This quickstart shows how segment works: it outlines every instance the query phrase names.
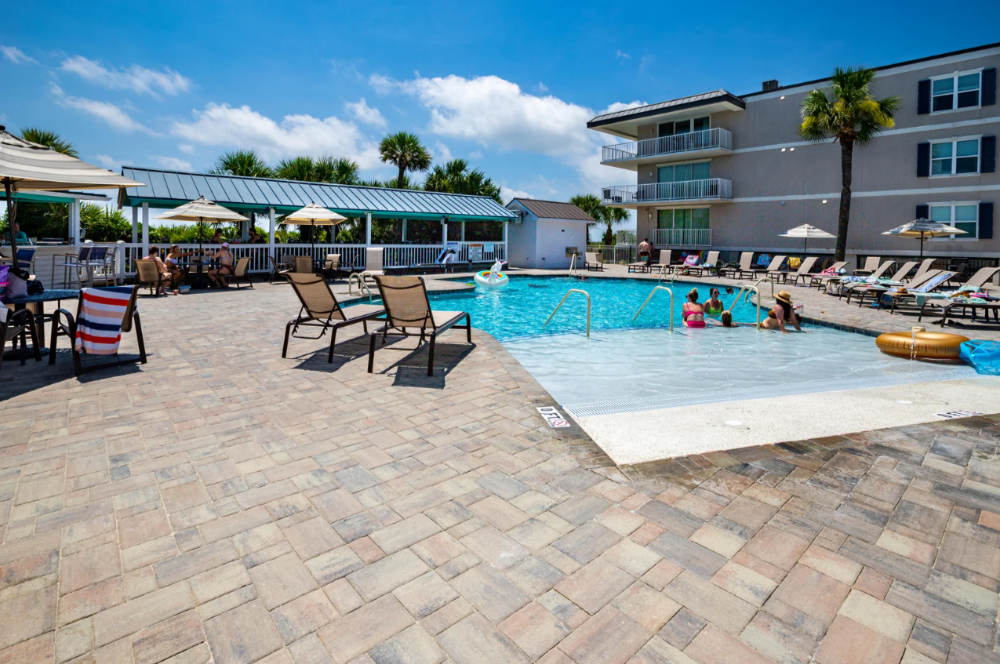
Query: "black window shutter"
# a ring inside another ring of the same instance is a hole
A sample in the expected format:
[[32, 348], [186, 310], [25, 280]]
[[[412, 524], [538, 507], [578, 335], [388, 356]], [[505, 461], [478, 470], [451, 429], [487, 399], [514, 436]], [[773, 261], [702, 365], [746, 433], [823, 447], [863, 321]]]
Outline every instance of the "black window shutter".
[[917, 155], [917, 177], [929, 177], [930, 169], [930, 143], [925, 142], [917, 145], [918, 150]]
[[985, 69], [982, 73], [982, 93], [981, 106], [994, 105], [996, 102], [996, 68]]
[[994, 206], [993, 202], [981, 202], [979, 205], [978, 239], [993, 239], [993, 214]]
[[916, 204], [916, 219], [929, 219], [929, 205], [925, 204]]
[[917, 114], [929, 114], [931, 107], [931, 81], [928, 79], [918, 81], [918, 97]]
[[980, 173], [993, 173], [996, 169], [996, 136], [983, 136], [981, 139], [981, 154]]

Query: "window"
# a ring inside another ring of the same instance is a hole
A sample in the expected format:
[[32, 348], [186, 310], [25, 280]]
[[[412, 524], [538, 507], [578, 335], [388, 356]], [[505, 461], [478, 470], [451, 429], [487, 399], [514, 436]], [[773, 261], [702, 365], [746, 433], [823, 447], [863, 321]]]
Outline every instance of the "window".
[[958, 203], [956, 204], [931, 204], [929, 208], [930, 220], [951, 225], [966, 232], [965, 234], [949, 236], [943, 239], [966, 240], [974, 240], [978, 238], [978, 203]]
[[670, 122], [660, 123], [658, 126], [658, 136], [660, 137], [677, 135], [690, 133], [693, 131], [702, 131], [710, 129], [710, 118], [708, 116], [699, 118]]
[[658, 167], [658, 182], [662, 183], [667, 182], [679, 182], [695, 180], [704, 180], [710, 178], [710, 162], [705, 162], [679, 164], [674, 166]]
[[966, 108], [980, 107], [981, 81], [982, 76], [981, 72], [965, 74], [960, 74], [932, 80], [932, 112], [940, 112]]
[[979, 172], [980, 138], [959, 140], [951, 140], [944, 142], [935, 142], [931, 144], [931, 176], [942, 176], [966, 174], [974, 174]]

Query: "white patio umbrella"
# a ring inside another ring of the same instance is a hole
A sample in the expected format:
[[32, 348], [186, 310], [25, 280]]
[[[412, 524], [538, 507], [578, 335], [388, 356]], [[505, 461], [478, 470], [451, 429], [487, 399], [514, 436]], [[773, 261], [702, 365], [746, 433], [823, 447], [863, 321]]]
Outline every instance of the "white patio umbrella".
[[[317, 226], [335, 226], [347, 219], [343, 216], [333, 211], [310, 202], [308, 205], [298, 210], [287, 215], [280, 223], [287, 224], [316, 227]], [[311, 246], [311, 258], [314, 254], [315, 234], [310, 232]]]
[[780, 234], [779, 237], [799, 238], [804, 238], [804, 254], [807, 250], [808, 239], [812, 238], [817, 239], [823, 238], [827, 239], [836, 237], [829, 233], [809, 224], [804, 224], [787, 231], [783, 234]]
[[179, 221], [198, 222], [198, 229], [199, 251], [202, 251], [202, 226], [204, 222], [215, 223], [246, 221], [247, 218], [214, 202], [209, 200], [203, 196], [198, 199], [178, 207], [158, 217], [160, 219]]
[[6, 131], [4, 127], [0, 125], [0, 178], [3, 182], [7, 202], [10, 237], [14, 261], [13, 272], [20, 273], [16, 263], [17, 248], [13, 230], [15, 215], [14, 201], [17, 191], [34, 191], [138, 187], [145, 185], [70, 156], [59, 153], [47, 147], [26, 141]]
[[924, 240], [929, 237], [940, 237], [966, 233], [967, 232], [943, 223], [930, 221], [925, 218], [920, 218], [911, 222], [882, 233], [884, 235], [889, 235], [903, 237], [920, 238], [920, 257], [922, 260]]

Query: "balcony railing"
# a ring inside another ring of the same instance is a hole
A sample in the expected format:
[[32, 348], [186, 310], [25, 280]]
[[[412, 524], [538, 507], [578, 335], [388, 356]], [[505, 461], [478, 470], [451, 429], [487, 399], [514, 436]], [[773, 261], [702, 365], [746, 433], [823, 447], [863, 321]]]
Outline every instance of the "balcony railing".
[[713, 179], [617, 186], [602, 189], [602, 203], [612, 205], [634, 205], [648, 203], [711, 200], [732, 200], [732, 184], [730, 180], [714, 178]]
[[705, 130], [676, 135], [610, 145], [602, 147], [602, 163], [609, 163], [633, 160], [639, 158], [711, 150], [732, 150], [732, 132], [721, 128]]
[[683, 248], [688, 247], [710, 247], [712, 243], [712, 233], [711, 229], [655, 229], [653, 232], [653, 245]]

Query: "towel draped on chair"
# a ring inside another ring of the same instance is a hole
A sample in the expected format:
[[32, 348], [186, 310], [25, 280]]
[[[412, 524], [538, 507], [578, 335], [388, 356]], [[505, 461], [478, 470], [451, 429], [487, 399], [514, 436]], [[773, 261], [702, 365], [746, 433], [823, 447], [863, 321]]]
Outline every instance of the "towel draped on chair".
[[78, 351], [96, 355], [109, 355], [117, 353], [120, 344], [123, 320], [134, 288], [130, 287], [107, 287], [82, 289], [82, 307], [77, 323], [75, 346]]

